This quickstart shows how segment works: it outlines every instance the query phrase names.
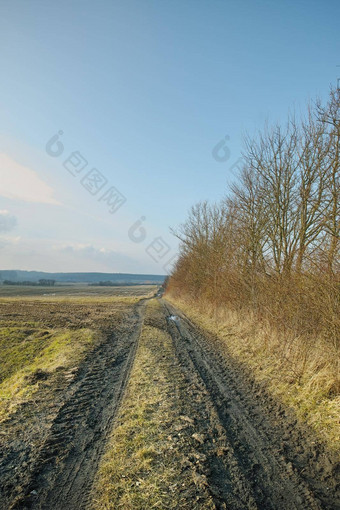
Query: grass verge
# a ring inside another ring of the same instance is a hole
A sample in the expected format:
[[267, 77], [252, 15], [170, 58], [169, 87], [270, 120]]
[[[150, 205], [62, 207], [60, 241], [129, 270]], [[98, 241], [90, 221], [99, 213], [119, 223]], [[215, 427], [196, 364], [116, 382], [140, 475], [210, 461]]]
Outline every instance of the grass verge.
[[340, 396], [332, 393], [334, 381], [339, 374], [334, 374], [334, 358], [337, 354], [329, 351], [330, 347], [325, 345], [321, 340], [315, 339], [313, 344], [305, 339], [283, 336], [265, 324], [260, 324], [250, 317], [241, 316], [237, 313], [222, 309], [215, 313], [206, 306], [202, 308], [196, 303], [166, 295], [168, 300], [183, 311], [186, 315], [205, 331], [213, 335], [217, 340], [219, 349], [227, 356], [231, 356], [245, 364], [250, 370], [255, 380], [265, 385], [269, 393], [273, 395], [286, 406], [294, 409], [297, 419], [303, 423], [307, 423], [328, 446], [331, 450], [340, 453], [340, 429], [339, 425], [340, 407]]
[[202, 480], [192, 472], [184, 467], [188, 448], [192, 450], [190, 443], [191, 436], [187, 436], [185, 429], [190, 419], [182, 414], [183, 410], [185, 381], [177, 362], [171, 338], [166, 332], [166, 323], [159, 304], [155, 299], [147, 303], [146, 316], [127, 389], [120, 410], [106, 453], [101, 463], [93, 493], [93, 507], [97, 509], [122, 509], [126, 510], [147, 509], [201, 509], [206, 510], [215, 508]]

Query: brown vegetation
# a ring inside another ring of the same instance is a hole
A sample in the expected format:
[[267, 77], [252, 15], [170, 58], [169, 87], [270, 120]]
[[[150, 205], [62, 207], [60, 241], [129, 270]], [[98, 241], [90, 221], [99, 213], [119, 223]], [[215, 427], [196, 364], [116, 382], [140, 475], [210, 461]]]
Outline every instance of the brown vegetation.
[[325, 397], [332, 398], [339, 394], [340, 302], [340, 183], [339, 160], [340, 136], [340, 90], [331, 90], [328, 103], [324, 105], [318, 102], [309, 108], [308, 115], [300, 123], [291, 117], [284, 128], [276, 126], [261, 133], [254, 139], [246, 139], [244, 158], [244, 168], [231, 188], [226, 199], [217, 205], [199, 203], [193, 207], [186, 222], [174, 233], [181, 241], [180, 257], [168, 285], [168, 296], [195, 304], [204, 314], [209, 309], [216, 322], [220, 314], [227, 311], [252, 324], [253, 331], [261, 332], [265, 348], [272, 346], [271, 353], [280, 358], [281, 366], [286, 367], [294, 384], [299, 383], [306, 375], [322, 386]]

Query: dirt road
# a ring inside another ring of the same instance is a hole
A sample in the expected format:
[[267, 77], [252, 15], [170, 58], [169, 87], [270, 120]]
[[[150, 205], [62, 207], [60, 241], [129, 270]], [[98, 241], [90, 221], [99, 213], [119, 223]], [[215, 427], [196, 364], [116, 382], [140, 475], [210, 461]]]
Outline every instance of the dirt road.
[[[200, 461], [199, 468], [217, 509], [243, 510], [247, 509], [306, 510], [339, 508], [339, 481], [337, 467], [310, 432], [299, 428], [294, 417], [269, 398], [233, 360], [222, 357], [212, 339], [208, 338], [178, 310], [165, 301], [161, 300], [167, 328], [175, 347], [178, 363], [187, 381], [187, 396], [193, 409], [191, 419], [196, 431], [190, 438], [196, 437]], [[32, 467], [28, 470], [16, 459], [7, 458], [6, 462], [0, 462], [0, 480], [3, 486], [1, 509], [19, 509], [78, 510], [91, 508], [90, 497], [91, 487], [128, 379], [143, 321], [145, 301], [141, 300], [126, 318], [123, 331], [119, 338], [107, 337], [85, 361], [67, 390], [67, 398], [53, 422]], [[23, 473], [20, 488], [11, 486], [9, 479], [14, 470]]]
[[[340, 509], [339, 488], [339, 466], [330, 460], [323, 448], [308, 430], [300, 430], [294, 417], [270, 399], [262, 389], [257, 387], [235, 362], [220, 355], [213, 341], [202, 334], [194, 324], [167, 302], [163, 302], [165, 313], [174, 319], [168, 320], [168, 328], [176, 348], [178, 361], [187, 375], [188, 386], [194, 385], [200, 396], [197, 408], [197, 427], [204, 431], [207, 460], [206, 475], [215, 498], [217, 508], [243, 509], [248, 508], [269, 509]], [[225, 441], [221, 456], [209, 455], [218, 434]], [[219, 418], [216, 425], [215, 412]], [[212, 422], [209, 427], [209, 416]]]
[[[88, 358], [83, 365], [68, 390], [68, 397], [55, 418], [48, 435], [44, 441], [31, 469], [23, 479], [20, 487], [11, 487], [9, 478], [8, 486], [4, 486], [0, 506], [3, 510], [22, 508], [64, 510], [85, 508], [92, 481], [97, 470], [98, 464], [112, 426], [114, 417], [127, 382], [141, 328], [145, 301], [141, 300], [132, 313], [125, 319], [124, 330], [117, 339], [109, 335]], [[22, 465], [13, 466], [10, 457], [5, 465], [0, 463], [0, 479], [2, 483], [15, 471], [24, 471]]]

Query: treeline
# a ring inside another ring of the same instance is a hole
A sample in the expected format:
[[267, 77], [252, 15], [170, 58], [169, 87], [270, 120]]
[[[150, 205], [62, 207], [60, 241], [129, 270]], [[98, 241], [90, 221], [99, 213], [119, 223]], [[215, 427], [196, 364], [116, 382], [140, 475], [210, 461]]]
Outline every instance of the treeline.
[[111, 287], [123, 287], [141, 285], [139, 286], [146, 285], [155, 285], [155, 283], [153, 282], [144, 281], [138, 282], [122, 282], [104, 281], [100, 281], [96, 283], [89, 283], [88, 286], [92, 286]]
[[339, 258], [340, 202], [339, 153], [340, 143], [340, 89], [331, 89], [327, 103], [316, 102], [309, 107], [307, 115], [299, 122], [291, 115], [285, 125], [267, 128], [253, 139], [246, 138], [244, 153], [244, 166], [222, 203], [212, 205], [205, 202], [193, 206], [185, 223], [174, 232], [181, 242], [179, 259], [169, 282], [168, 292], [175, 296], [185, 296], [203, 304], [208, 302], [215, 310], [224, 305], [230, 309], [250, 312], [259, 320], [266, 320], [283, 332], [289, 331], [312, 340], [319, 334], [338, 352], [340, 324], [340, 262]]
[[3, 283], [4, 285], [8, 285], [27, 286], [54, 286], [55, 284], [55, 280], [47, 279], [41, 279], [37, 282], [27, 281], [18, 281], [4, 280]]

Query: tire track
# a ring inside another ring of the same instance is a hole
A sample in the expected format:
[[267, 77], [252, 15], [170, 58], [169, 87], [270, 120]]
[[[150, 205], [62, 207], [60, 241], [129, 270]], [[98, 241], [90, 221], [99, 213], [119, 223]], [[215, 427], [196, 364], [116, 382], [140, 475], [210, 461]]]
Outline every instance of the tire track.
[[[317, 473], [314, 481], [311, 472], [308, 481], [300, 473], [309, 469], [308, 465], [296, 467], [284, 456], [275, 439], [277, 432], [270, 425], [263, 410], [252, 395], [244, 393], [246, 389], [230, 367], [224, 365], [205, 339], [188, 319], [171, 305], [163, 301], [164, 309], [167, 316], [174, 315], [180, 316], [180, 320], [168, 321], [168, 330], [172, 337], [179, 361], [191, 383], [201, 386], [202, 392], [216, 411], [227, 440], [224, 464], [214, 458], [210, 458], [210, 472], [208, 476], [209, 481], [217, 490], [220, 508], [254, 508], [252, 500], [258, 509], [311, 510], [340, 508], [339, 501], [334, 493], [329, 492], [325, 482], [318, 480]], [[241, 484], [244, 492], [240, 505], [235, 502], [241, 491], [236, 486]], [[234, 500], [230, 500], [230, 493], [234, 493]]]
[[59, 412], [53, 423], [48, 436], [42, 446], [37, 460], [23, 491], [9, 508], [14, 509], [78, 510], [87, 508], [92, 483], [118, 408], [127, 383], [135, 354], [143, 320], [146, 298], [135, 305], [133, 314], [126, 319], [122, 335], [117, 339], [111, 335], [93, 352], [85, 363], [74, 385], [74, 390]]

